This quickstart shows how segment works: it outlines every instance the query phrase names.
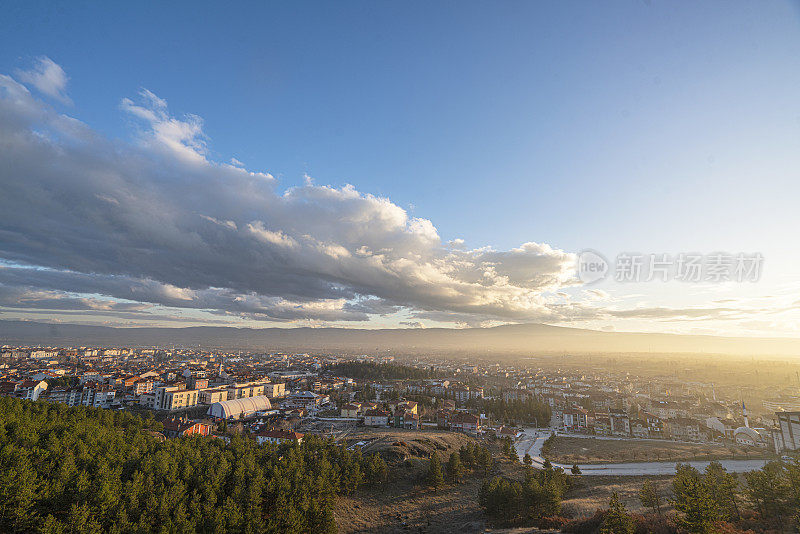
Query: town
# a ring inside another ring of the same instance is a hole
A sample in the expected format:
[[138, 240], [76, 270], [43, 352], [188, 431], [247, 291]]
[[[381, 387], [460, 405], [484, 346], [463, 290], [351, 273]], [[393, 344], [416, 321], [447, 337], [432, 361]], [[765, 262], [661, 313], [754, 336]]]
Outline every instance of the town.
[[765, 388], [760, 404], [746, 404], [739, 389], [669, 377], [633, 376], [630, 372], [578, 373], [574, 371], [489, 362], [465, 364], [462, 360], [436, 358], [325, 354], [251, 353], [168, 348], [34, 347], [4, 346], [0, 354], [0, 395], [113, 410], [154, 410], [164, 422], [164, 436], [217, 435], [221, 425], [247, 430], [259, 441], [301, 440], [307, 432], [344, 440], [358, 428], [443, 429], [475, 436], [494, 435], [516, 439], [523, 437], [525, 427], [543, 429], [566, 436], [604, 436], [628, 439], [668, 441], [740, 447], [746, 457], [800, 450], [800, 386], [790, 385], [777, 393], [774, 387]]

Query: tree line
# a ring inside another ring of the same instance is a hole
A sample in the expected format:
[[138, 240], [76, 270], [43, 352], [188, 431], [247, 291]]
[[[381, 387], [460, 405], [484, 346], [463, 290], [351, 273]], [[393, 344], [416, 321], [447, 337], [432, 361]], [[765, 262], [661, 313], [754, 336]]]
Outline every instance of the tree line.
[[129, 413], [0, 397], [0, 532], [85, 533], [199, 532], [264, 533], [295, 532], [331, 533], [336, 531], [333, 513], [335, 495], [349, 493], [363, 484], [381, 485], [387, 478], [387, 464], [378, 456], [362, 456], [359, 450], [349, 451], [327, 440], [308, 435], [301, 445], [262, 446], [244, 436], [232, 435], [229, 442], [208, 436], [162, 441], [147, 432], [162, 427], [157, 421]]
[[372, 380], [397, 379], [427, 379], [441, 377], [442, 373], [436, 371], [431, 368], [420, 368], [396, 364], [369, 362], [345, 361], [327, 365], [324, 370], [329, 374], [336, 376], [344, 376], [352, 378]]
[[[616, 493], [612, 494], [608, 509], [600, 510], [592, 516], [570, 521], [562, 518], [561, 531], [576, 534], [613, 534], [654, 533], [669, 534], [688, 533], [692, 534], [778, 532], [797, 532], [800, 528], [800, 462], [796, 461], [771, 461], [761, 469], [746, 473], [741, 477], [726, 471], [720, 462], [712, 462], [702, 471], [687, 464], [678, 464], [671, 485], [671, 495], [667, 495], [651, 480], [645, 481], [639, 491], [638, 497], [647, 514], [634, 514], [629, 512]], [[526, 503], [526, 499], [518, 497], [524, 490], [520, 484], [507, 481], [498, 481], [486, 489], [487, 495], [496, 495], [495, 508], [483, 497], [482, 505], [490, 516], [493, 511], [499, 518], [513, 512], [519, 516], [519, 508], [507, 504], [505, 500]], [[670, 505], [674, 511], [666, 512]]]
[[526, 400], [506, 401], [501, 398], [494, 399], [472, 399], [467, 402], [467, 406], [481, 411], [492, 416], [494, 420], [506, 423], [512, 423], [516, 424], [525, 423], [537, 423], [538, 426], [545, 426], [549, 425], [552, 413], [550, 406], [531, 397]]
[[488, 448], [472, 443], [468, 444], [451, 453], [444, 468], [441, 461], [435, 451], [431, 456], [426, 477], [427, 484], [435, 489], [441, 488], [446, 481], [452, 484], [461, 484], [466, 475], [473, 472], [480, 473], [486, 477], [493, 465], [492, 455]]
[[479, 503], [489, 517], [504, 523], [512, 524], [520, 522], [527, 522], [558, 515], [561, 509], [561, 503], [564, 495], [570, 488], [572, 483], [569, 477], [562, 470], [547, 464], [543, 469], [526, 468], [524, 481], [520, 482], [499, 477], [484, 481], [479, 491]]

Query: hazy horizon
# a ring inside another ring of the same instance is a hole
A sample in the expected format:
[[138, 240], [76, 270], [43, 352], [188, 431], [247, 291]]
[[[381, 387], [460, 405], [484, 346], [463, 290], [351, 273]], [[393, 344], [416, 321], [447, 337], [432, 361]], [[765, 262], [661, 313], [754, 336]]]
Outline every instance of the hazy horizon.
[[372, 353], [379, 351], [389, 351], [394, 354], [441, 352], [480, 358], [487, 355], [520, 355], [537, 356], [567, 353], [580, 354], [696, 354], [759, 357], [800, 357], [800, 340], [793, 338], [743, 338], [715, 336], [624, 332], [610, 332], [537, 324], [468, 328], [432, 328], [366, 329], [323, 327], [297, 327], [293, 328], [228, 326], [114, 327], [0, 320], [0, 343], [67, 344], [130, 346], [198, 346], [229, 349], [341, 351]]

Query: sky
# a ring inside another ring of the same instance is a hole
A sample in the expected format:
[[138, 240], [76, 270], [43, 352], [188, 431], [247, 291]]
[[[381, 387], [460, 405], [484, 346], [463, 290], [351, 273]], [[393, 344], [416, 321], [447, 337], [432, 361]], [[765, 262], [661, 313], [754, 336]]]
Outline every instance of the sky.
[[[185, 325], [397, 327], [459, 327], [534, 322], [609, 330], [797, 337], [800, 326], [800, 278], [797, 274], [800, 176], [800, 5], [796, 2], [303, 2], [130, 4], [6, 1], [0, 29], [0, 318], [120, 326]], [[595, 251], [609, 266], [605, 278], [591, 283], [575, 269], [585, 250]], [[632, 276], [623, 269], [628, 257], [648, 268], [654, 256], [671, 266], [662, 277]], [[702, 258], [700, 278], [679, 280], [679, 259]], [[742, 279], [742, 258], [757, 268]], [[715, 262], [730, 270], [712, 273]]]

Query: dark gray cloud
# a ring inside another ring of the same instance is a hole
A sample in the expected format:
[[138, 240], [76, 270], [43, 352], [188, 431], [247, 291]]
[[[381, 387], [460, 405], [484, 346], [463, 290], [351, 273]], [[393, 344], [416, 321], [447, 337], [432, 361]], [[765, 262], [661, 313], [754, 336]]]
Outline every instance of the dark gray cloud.
[[536, 320], [553, 314], [542, 294], [573, 283], [574, 256], [544, 244], [528, 243], [509, 251], [443, 245], [431, 221], [413, 217], [389, 200], [360, 192], [351, 186], [336, 188], [309, 183], [280, 192], [271, 175], [208, 160], [201, 119], [191, 116], [178, 119], [169, 114], [166, 102], [144, 89], [136, 100], [124, 99], [120, 107], [142, 124], [136, 144], [109, 141], [75, 119], [56, 113], [10, 76], [0, 76], [0, 214], [0, 260], [47, 269], [1, 269], [0, 277], [7, 286], [101, 295], [179, 308], [205, 309], [233, 316], [277, 320], [359, 321], [405, 309], [414, 312], [509, 321]]

